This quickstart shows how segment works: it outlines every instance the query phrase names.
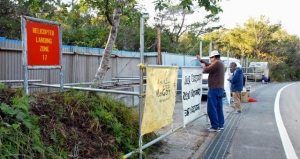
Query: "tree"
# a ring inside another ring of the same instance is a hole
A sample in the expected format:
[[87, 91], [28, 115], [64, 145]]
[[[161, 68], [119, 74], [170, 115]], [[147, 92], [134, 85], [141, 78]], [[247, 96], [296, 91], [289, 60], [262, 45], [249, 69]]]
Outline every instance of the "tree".
[[194, 12], [195, 11], [190, 11], [186, 9], [183, 9], [182, 6], [176, 5], [172, 6], [170, 6], [165, 10], [158, 14], [157, 18], [156, 16], [157, 22], [158, 20], [160, 24], [158, 24], [159, 27], [168, 28], [170, 29], [171, 34], [175, 35], [174, 36], [174, 38], [175, 48], [178, 44], [179, 39], [187, 30], [188, 32], [188, 24], [186, 24], [187, 16], [193, 14]]
[[7, 38], [14, 39], [20, 39], [21, 32], [20, 30], [21, 26], [20, 25], [20, 21], [18, 15], [21, 15], [17, 13], [17, 6], [16, 2], [8, 0], [1, 0], [0, 3], [0, 36], [3, 36]]
[[299, 75], [300, 67], [296, 64], [300, 57], [300, 51], [299, 38], [295, 36], [288, 35], [287, 32], [281, 29], [281, 23], [270, 24], [269, 20], [262, 15], [258, 20], [251, 18], [245, 22], [243, 27], [238, 25], [236, 28], [230, 30], [226, 29], [221, 30], [211, 33], [206, 34], [204, 37], [205, 40], [209, 40], [214, 42], [214, 49], [222, 50], [220, 52], [225, 52], [229, 51], [231, 56], [242, 59], [245, 57], [249, 57], [249, 61], [268, 61], [271, 66], [271, 77], [273, 81], [277, 80], [278, 81], [300, 79]]
[[[164, 31], [169, 30], [171, 36], [169, 37], [173, 47], [169, 52], [180, 53], [187, 53], [188, 47], [192, 48], [199, 43], [199, 39], [193, 42], [189, 40], [187, 38], [197, 39], [202, 34], [216, 30], [221, 28], [221, 26], [208, 27], [210, 24], [219, 21], [219, 17], [217, 17], [217, 13], [215, 14], [211, 14], [204, 16], [204, 19], [200, 19], [195, 22], [188, 22], [187, 20], [189, 16], [194, 14], [200, 7], [194, 7], [190, 10], [186, 8], [185, 9], [180, 5], [173, 5], [170, 3], [167, 8], [165, 8], [159, 12], [155, 18], [158, 27]], [[188, 41], [193, 43], [187, 44], [179, 44], [183, 42], [188, 42]], [[184, 35], [184, 39], [179, 39]]]
[[190, 25], [190, 31], [195, 34], [196, 38], [197, 37], [203, 34], [213, 32], [213, 31], [221, 29], [222, 27], [221, 25], [209, 27], [207, 26], [212, 23], [219, 22], [219, 16], [218, 18], [217, 14], [209, 14], [205, 16], [202, 22], [197, 22]]
[[[93, 8], [98, 10], [100, 14], [105, 15], [106, 18], [111, 27], [109, 37], [101, 60], [100, 65], [97, 71], [92, 84], [91, 87], [96, 88], [97, 88], [101, 87], [105, 74], [109, 68], [108, 69], [108, 64], [112, 49], [117, 37], [119, 26], [120, 21], [120, 17], [122, 13], [130, 13], [125, 11], [127, 10], [134, 7], [132, 6], [137, 3], [136, 2], [135, 0], [110, 0], [112, 1], [106, 0], [83, 0], [84, 3], [89, 5]], [[213, 1], [209, 0], [198, 0], [198, 4], [200, 7], [204, 6], [206, 10], [210, 10], [213, 13], [217, 13], [222, 10], [216, 5], [216, 1], [214, 0]], [[186, 8], [190, 9], [192, 2], [191, 0], [182, 0], [180, 4], [184, 9]], [[163, 4], [161, 6], [165, 6], [162, 0], [158, 0], [157, 3], [156, 7], [160, 8], [160, 3], [161, 4]]]
[[255, 20], [254, 18], [250, 18], [244, 25], [246, 30], [247, 30], [249, 35], [248, 36], [250, 41], [249, 42], [252, 47], [253, 48], [252, 53], [259, 58], [263, 58], [267, 56], [270, 52], [270, 50], [266, 48], [271, 44], [272, 40], [272, 36], [275, 32], [280, 30], [281, 28], [281, 24], [275, 24], [271, 25], [269, 19], [264, 16], [261, 16], [259, 20]]
[[218, 44], [223, 46], [223, 48], [221, 50], [225, 52], [229, 51], [231, 55], [232, 56], [241, 59], [245, 58], [250, 56], [252, 48], [252, 46], [249, 46], [249, 41], [247, 41], [251, 38], [247, 36], [249, 35], [246, 29], [239, 27], [233, 29], [227, 34], [226, 34], [219, 40]]
[[[128, 9], [133, 8], [132, 6], [137, 3], [136, 2], [135, 0], [110, 0], [112, 1], [106, 0], [86, 0], [82, 2], [84, 2], [92, 7], [96, 9], [105, 16], [111, 27], [109, 37], [101, 60], [100, 65], [97, 71], [92, 84], [91, 87], [96, 88], [97, 88], [101, 87], [105, 74], [109, 68], [108, 69], [108, 64], [109, 60], [112, 50], [113, 46], [115, 43], [119, 27], [120, 19], [121, 14], [127, 11], [124, 10]], [[205, 7], [205, 9], [210, 11], [213, 13], [217, 13], [221, 11], [221, 9], [216, 5], [216, 1], [214, 0], [213, 1], [209, 0], [198, 0], [198, 5], [201, 7]], [[180, 4], [184, 9], [186, 8], [191, 9], [192, 0], [182, 0]], [[165, 6], [163, 2], [163, 0], [158, 0], [157, 3], [156, 7], [160, 8], [160, 3], [161, 4], [163, 4], [161, 6]]]
[[[140, 19], [142, 15], [138, 9], [132, 8], [130, 11], [130, 15], [129, 13], [123, 14], [120, 20], [121, 21], [118, 34], [118, 37], [116, 41], [116, 46], [119, 50], [138, 51], [140, 46], [139, 47], [140, 41]], [[145, 30], [147, 29], [145, 26]]]
[[96, 88], [97, 88], [101, 87], [105, 74], [109, 68], [108, 66], [110, 57], [117, 37], [120, 21], [120, 17], [122, 13], [126, 13], [126, 9], [128, 9], [133, 8], [136, 1], [134, 0], [86, 0], [82, 1], [82, 5], [87, 5], [97, 10], [99, 15], [104, 15], [107, 21], [110, 26], [110, 30], [109, 37], [106, 44], [103, 55], [101, 59], [100, 65], [97, 71], [92, 84], [91, 87]]
[[[213, 14], [216, 14], [223, 11], [222, 10], [216, 3], [218, 1], [222, 1], [220, 0], [195, 0], [197, 3], [196, 7], [197, 6], [202, 7], [207, 11], [209, 11]], [[157, 0], [153, 2], [156, 4], [155, 9], [156, 10], [162, 11], [164, 9], [168, 7], [168, 2], [171, 0]], [[193, 0], [180, 0], [180, 4], [178, 5], [182, 6], [183, 10], [184, 9], [192, 10], [190, 9], [194, 6], [193, 1]]]
[[53, 14], [55, 9], [56, 1], [48, 0], [43, 0], [39, 1], [33, 0], [1, 0], [0, 3], [0, 36], [3, 36], [7, 38], [14, 39], [21, 39], [21, 27], [20, 16], [23, 15], [37, 17], [41, 16], [52, 15]]
[[[137, 13], [135, 9], [136, 0], [82, 0], [78, 5], [73, 3], [69, 5], [63, 3], [59, 0], [38, 0], [40, 1], [32, 0], [2, 0], [0, 7], [0, 35], [9, 38], [16, 39], [20, 39], [21, 31], [19, 15], [24, 15], [61, 22], [63, 26], [63, 44], [72, 44], [91, 47], [95, 46], [99, 47], [105, 45], [105, 50], [99, 68], [96, 73], [94, 82], [91, 87], [100, 87], [105, 74], [108, 68], [109, 57], [110, 57], [114, 45], [115, 45], [120, 23], [121, 16], [125, 15], [130, 18], [130, 14], [134, 14]], [[198, 0], [198, 5], [214, 13], [221, 11], [221, 10], [216, 4], [216, 0]], [[191, 11], [192, 0], [182, 0], [180, 5], [184, 9]], [[135, 49], [139, 46], [128, 46], [135, 43], [124, 36], [123, 41], [127, 44], [122, 48], [129, 49]], [[160, 8], [160, 4], [165, 7], [164, 0], [158, 0], [156, 7]], [[151, 35], [148, 42], [153, 46], [155, 41]], [[110, 29], [107, 41], [104, 37], [107, 29]], [[172, 46], [168, 46], [163, 49], [169, 50]], [[172, 36], [169, 31], [166, 36]], [[168, 41], [168, 38], [162, 38], [162, 40]], [[71, 6], [71, 12], [67, 8]], [[152, 32], [152, 29], [145, 29]], [[102, 28], [104, 29], [97, 29], [97, 27]], [[124, 33], [126, 30], [124, 27]], [[135, 41], [137, 38], [135, 35]]]

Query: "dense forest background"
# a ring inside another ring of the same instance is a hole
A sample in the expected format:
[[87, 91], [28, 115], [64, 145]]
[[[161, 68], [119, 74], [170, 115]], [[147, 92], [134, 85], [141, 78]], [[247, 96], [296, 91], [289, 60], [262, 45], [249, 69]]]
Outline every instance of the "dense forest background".
[[[289, 34], [281, 28], [281, 23], [271, 24], [268, 18], [262, 15], [259, 19], [250, 18], [246, 20], [243, 26], [237, 26], [233, 29], [227, 29], [215, 24], [219, 21], [218, 12], [207, 13], [202, 20], [200, 17], [198, 22], [188, 23], [186, 18], [200, 8], [183, 9], [180, 5], [168, 4], [165, 8], [161, 9], [156, 15], [156, 26], [145, 25], [145, 52], [153, 52], [157, 51], [157, 29], [160, 28], [161, 52], [195, 55], [199, 54], [199, 42], [203, 40], [203, 56], [208, 55], [209, 43], [213, 42], [213, 49], [217, 49], [225, 56], [227, 52], [230, 52], [230, 56], [238, 58], [242, 60], [248, 57], [249, 61], [268, 61], [271, 65], [271, 79], [274, 81], [288, 81], [300, 79], [300, 67], [298, 63], [300, 56], [300, 41], [299, 37]], [[21, 29], [20, 16], [23, 15], [55, 21], [62, 24], [63, 33], [62, 38], [63, 44], [90, 47], [104, 48], [109, 37], [110, 25], [106, 15], [110, 8], [101, 9], [101, 7], [93, 8], [88, 5], [94, 6], [99, 5], [103, 6], [100, 1], [94, 1], [87, 0], [66, 2], [58, 0], [2, 0], [0, 3], [0, 35], [9, 39], [21, 39]], [[132, 51], [139, 51], [140, 29], [140, 19], [143, 15], [147, 18], [142, 7], [137, 5], [136, 1], [130, 0], [130, 4], [126, 4], [126, 9], [122, 9], [119, 28], [116, 41], [113, 49]], [[97, 2], [100, 4], [92, 4]]]

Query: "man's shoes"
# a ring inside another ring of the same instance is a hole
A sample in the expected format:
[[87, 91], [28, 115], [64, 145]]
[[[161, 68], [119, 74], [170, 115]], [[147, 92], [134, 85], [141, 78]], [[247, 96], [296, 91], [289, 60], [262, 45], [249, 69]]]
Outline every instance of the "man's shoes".
[[219, 130], [224, 130], [224, 127], [220, 127]]
[[207, 129], [209, 132], [219, 132], [221, 130], [213, 128], [212, 127]]

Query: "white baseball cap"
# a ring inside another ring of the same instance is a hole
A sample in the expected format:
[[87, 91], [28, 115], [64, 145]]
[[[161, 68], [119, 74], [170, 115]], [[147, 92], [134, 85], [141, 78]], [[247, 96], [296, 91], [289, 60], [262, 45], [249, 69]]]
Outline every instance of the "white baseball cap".
[[220, 55], [218, 51], [217, 50], [213, 50], [210, 54], [209, 58], [210, 56], [210, 58], [215, 56]]

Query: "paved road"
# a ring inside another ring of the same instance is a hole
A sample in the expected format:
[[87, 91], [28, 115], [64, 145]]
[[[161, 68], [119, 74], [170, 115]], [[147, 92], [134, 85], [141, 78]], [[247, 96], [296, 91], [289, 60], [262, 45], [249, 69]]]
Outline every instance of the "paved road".
[[299, 136], [300, 128], [300, 83], [296, 83], [291, 85], [287, 87], [282, 91], [279, 104], [280, 104], [280, 110], [283, 122], [286, 129], [291, 142], [295, 152], [299, 159], [300, 155], [300, 134]]
[[[255, 98], [259, 102], [250, 103], [250, 108], [243, 112], [241, 119], [234, 136], [228, 154], [226, 158], [231, 159], [282, 159], [286, 158], [286, 152], [283, 145], [282, 138], [279, 132], [276, 121], [276, 116], [274, 112], [274, 106], [277, 93], [280, 89], [291, 83], [269, 83], [269, 84], [256, 87], [256, 91], [250, 96]], [[300, 130], [300, 92], [300, 83], [296, 83], [283, 89], [279, 101], [279, 106], [283, 122], [291, 141], [296, 154], [300, 157], [300, 135], [298, 135]]]
[[[252, 103], [243, 103], [243, 112], [239, 117], [239, 121], [237, 126], [234, 126], [235, 131], [230, 131], [230, 121], [239, 114], [231, 114], [232, 108], [224, 105], [224, 112], [227, 117], [225, 125], [225, 130], [219, 133], [208, 133], [205, 128], [208, 123], [205, 118], [201, 118], [191, 124], [184, 129], [181, 129], [164, 139], [164, 146], [156, 153], [148, 157], [148, 159], [189, 159], [196, 159], [201, 158], [206, 149], [211, 142], [218, 139], [224, 141], [228, 141], [229, 145], [224, 152], [225, 155], [220, 158], [237, 159], [283, 159], [287, 158], [278, 126], [276, 119], [277, 118], [274, 111], [276, 98], [278, 91], [292, 83], [270, 83], [266, 85], [259, 83], [248, 83], [252, 86], [250, 96], [258, 100], [258, 102]], [[289, 86], [282, 90], [279, 102], [280, 113], [282, 118], [282, 122], [286, 130], [289, 137], [296, 157], [289, 157], [292, 159], [300, 158], [300, 135], [297, 134], [300, 130], [300, 82]], [[174, 122], [159, 131], [163, 134], [182, 124], [182, 104], [179, 100], [175, 105]], [[230, 138], [223, 140], [221, 136], [227, 133], [232, 133], [233, 137], [229, 134]], [[206, 102], [202, 103], [202, 110], [206, 111]], [[291, 152], [289, 147], [287, 152]]]

